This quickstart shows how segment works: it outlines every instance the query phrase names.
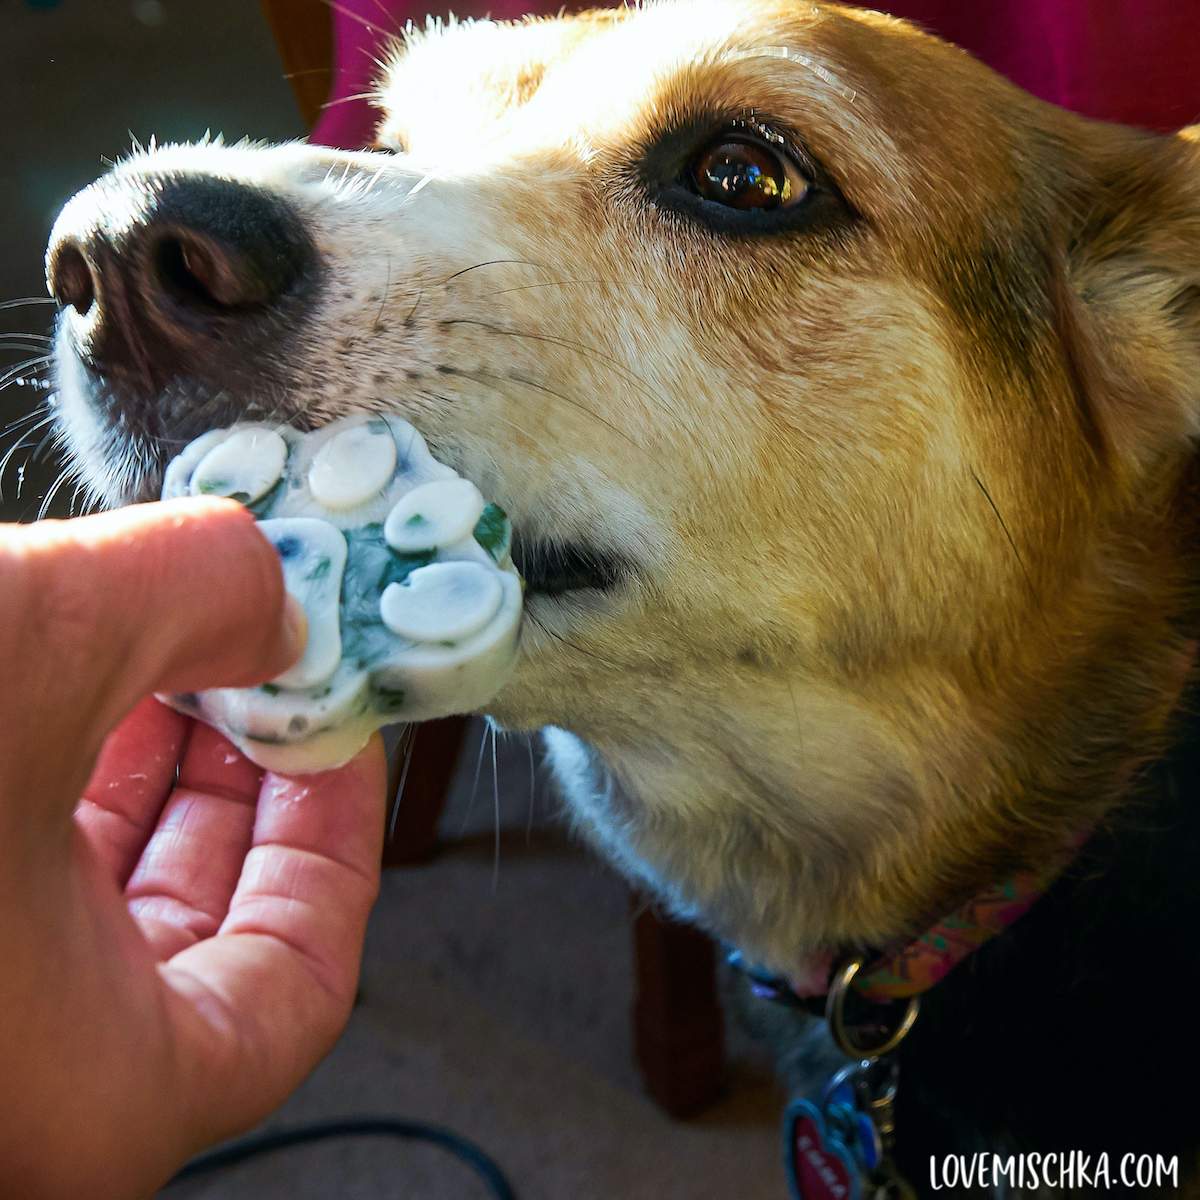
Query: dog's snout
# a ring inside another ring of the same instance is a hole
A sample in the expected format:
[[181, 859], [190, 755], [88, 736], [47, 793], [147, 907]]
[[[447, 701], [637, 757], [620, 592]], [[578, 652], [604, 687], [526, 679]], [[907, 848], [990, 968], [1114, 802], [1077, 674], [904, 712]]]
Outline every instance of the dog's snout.
[[95, 289], [90, 268], [84, 255], [78, 246], [69, 243], [62, 246], [54, 257], [49, 277], [50, 292], [62, 307], [72, 308], [82, 316], [86, 316], [90, 311], [95, 299]]
[[153, 268], [158, 285], [171, 292], [178, 304], [199, 308], [232, 309], [268, 303], [285, 290], [289, 281], [288, 262], [274, 263], [268, 259], [258, 262], [253, 252], [191, 231], [173, 232], [157, 241], [153, 249]]
[[77, 347], [92, 367], [104, 374], [132, 370], [159, 386], [172, 375], [191, 371], [194, 359], [218, 343], [225, 354], [253, 353], [261, 331], [281, 304], [302, 302], [314, 275], [316, 252], [299, 216], [283, 199], [263, 189], [225, 179], [199, 175], [157, 177], [149, 174], [101, 182], [91, 202], [70, 205], [56, 227], [47, 256], [48, 288], [72, 322]]

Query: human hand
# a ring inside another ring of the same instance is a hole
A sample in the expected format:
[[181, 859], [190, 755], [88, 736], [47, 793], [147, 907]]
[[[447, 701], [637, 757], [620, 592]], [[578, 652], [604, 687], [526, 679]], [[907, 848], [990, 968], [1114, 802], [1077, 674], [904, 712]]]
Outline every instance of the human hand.
[[252, 1124], [276, 1106], [330, 1048], [351, 1011], [367, 915], [377, 893], [383, 822], [385, 764], [378, 737], [344, 769], [292, 780], [260, 771], [218, 734], [146, 698], [148, 693], [263, 681], [285, 669], [303, 649], [302, 624], [290, 628], [278, 562], [246, 512], [229, 501], [189, 501], [143, 506], [78, 521], [0, 528], [0, 654], [6, 685], [0, 693], [0, 1071], [0, 1191], [24, 1197], [129, 1197], [150, 1194], [195, 1150]]

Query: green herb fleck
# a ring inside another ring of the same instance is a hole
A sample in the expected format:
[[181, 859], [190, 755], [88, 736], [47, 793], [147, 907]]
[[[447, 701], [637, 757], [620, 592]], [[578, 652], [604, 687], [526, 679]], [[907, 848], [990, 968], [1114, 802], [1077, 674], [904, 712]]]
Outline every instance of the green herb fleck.
[[405, 583], [413, 571], [432, 562], [436, 555], [436, 551], [429, 550], [406, 554], [390, 553], [377, 583], [377, 591], [381, 592], [392, 583]]
[[507, 550], [509, 539], [509, 526], [507, 516], [503, 509], [493, 503], [489, 503], [484, 509], [473, 531], [475, 539], [489, 554], [497, 563]]
[[276, 500], [286, 487], [285, 480], [282, 478], [262, 496], [252, 503], [248, 503], [247, 507], [257, 516], [261, 518], [270, 510]]
[[381, 707], [393, 711], [403, 707], [405, 700], [405, 692], [400, 689], [394, 689], [383, 687], [377, 687], [374, 692]]

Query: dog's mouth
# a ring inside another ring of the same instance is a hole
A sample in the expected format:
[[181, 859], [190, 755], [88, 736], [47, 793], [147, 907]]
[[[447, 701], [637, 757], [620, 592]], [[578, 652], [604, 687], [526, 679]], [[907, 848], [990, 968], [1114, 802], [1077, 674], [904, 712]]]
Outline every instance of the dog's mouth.
[[[159, 497], [164, 472], [169, 459], [194, 437], [210, 428], [248, 419], [263, 419], [251, 405], [243, 411], [228, 401], [204, 428], [196, 427], [193, 417], [196, 405], [182, 405], [176, 414], [158, 413], [158, 423], [171, 429], [141, 430], [128, 420], [115, 420], [108, 400], [119, 390], [85, 367], [70, 380], [60, 371], [60, 389], [77, 389], [85, 394], [74, 397], [104, 431], [98, 446], [77, 448], [80, 461], [98, 455], [106, 460], [108, 479], [123, 481], [120, 487], [103, 487], [105, 506], [153, 501]], [[632, 573], [632, 564], [615, 550], [580, 538], [561, 539], [533, 533], [514, 522], [511, 551], [513, 562], [525, 581], [527, 594], [556, 597], [587, 590], [602, 593], [614, 592]], [[78, 462], [85, 474], [99, 463]], [[154, 410], [140, 404], [132, 407], [143, 412]], [[289, 422], [305, 428], [303, 417]], [[461, 471], [462, 465], [455, 461], [451, 464]], [[447, 462], [456, 456], [446, 454]]]
[[582, 590], [613, 592], [629, 574], [629, 564], [616, 552], [578, 541], [556, 542], [545, 539], [530, 539], [514, 528], [512, 550], [513, 562], [524, 579], [528, 593], [555, 596]]

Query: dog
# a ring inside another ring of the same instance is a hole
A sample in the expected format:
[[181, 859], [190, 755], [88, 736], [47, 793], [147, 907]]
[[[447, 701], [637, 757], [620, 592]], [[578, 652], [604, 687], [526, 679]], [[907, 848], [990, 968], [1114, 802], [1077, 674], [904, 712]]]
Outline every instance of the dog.
[[57, 300], [57, 418], [61, 436], [94, 496], [107, 506], [155, 498], [165, 461], [203, 430], [250, 418], [312, 428], [353, 410], [396, 411], [511, 515], [528, 604], [519, 666], [488, 712], [502, 727], [543, 733], [575, 826], [634, 881], [771, 972], [795, 976], [822, 956], [901, 943], [998, 880], [1057, 861], [1072, 839], [1087, 843], [1031, 912], [932, 988], [899, 1056], [896, 1161], [916, 1187], [929, 1190], [929, 1156], [960, 1152], [1129, 1151], [1178, 1156], [1187, 1178], [1198, 1143], [1188, 1094], [1169, 1090], [1198, 1060], [1186, 1015], [1198, 989], [1196, 748], [1187, 734], [1196, 656], [1200, 389], [1200, 126], [1167, 137], [1082, 119], [1033, 99], [957, 49], [889, 16], [820, 3], [695, 0], [543, 20], [434, 24], [399, 44], [380, 81], [377, 146], [354, 154], [301, 144], [153, 146], [128, 158], [66, 205], [46, 259]]

